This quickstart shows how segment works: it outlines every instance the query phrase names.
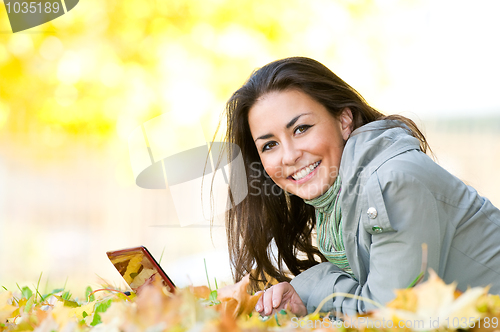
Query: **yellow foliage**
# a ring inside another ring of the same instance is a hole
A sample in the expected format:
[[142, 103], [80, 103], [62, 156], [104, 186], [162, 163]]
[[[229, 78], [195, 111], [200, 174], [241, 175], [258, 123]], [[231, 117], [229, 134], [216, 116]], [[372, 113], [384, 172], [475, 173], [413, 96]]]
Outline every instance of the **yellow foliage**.
[[455, 293], [456, 284], [446, 285], [437, 275], [434, 271], [430, 270], [430, 275], [429, 280], [410, 289], [402, 290], [397, 291], [397, 295], [395, 299], [382, 308], [373, 313], [373, 317], [380, 319], [391, 320], [395, 325], [399, 322], [418, 322], [418, 327], [412, 326], [413, 330], [427, 330], [438, 327], [455, 329], [459, 328], [463, 328], [470, 325], [484, 316], [477, 308], [481, 298], [487, 294], [487, 288], [474, 287], [468, 290], [456, 298]]
[[[395, 299], [380, 309], [354, 317], [346, 317], [344, 324], [330, 321], [329, 317], [315, 312], [303, 317], [296, 317], [287, 310], [262, 318], [254, 309], [255, 304], [261, 294], [251, 295], [247, 292], [249, 277], [245, 277], [238, 283], [218, 289], [219, 304], [209, 306], [206, 300], [211, 291], [205, 286], [197, 287], [177, 288], [174, 294], [168, 292], [158, 279], [144, 286], [136, 297], [126, 297], [118, 293], [111, 293], [95, 301], [79, 304], [74, 301], [53, 297], [23, 309], [30, 300], [14, 302], [12, 292], [0, 292], [0, 331], [22, 331], [26, 330], [47, 331], [131, 331], [208, 331], [212, 332], [241, 331], [286, 331], [295, 330], [298, 326], [302, 330], [328, 331], [335, 330], [368, 332], [378, 330], [419, 331], [423, 330], [436, 332], [453, 331], [460, 327], [475, 332], [488, 332], [498, 329], [500, 312], [500, 296], [487, 294], [487, 288], [472, 288], [455, 298], [455, 285], [447, 285], [432, 272], [428, 281], [410, 289], [399, 290]], [[373, 324], [380, 324], [383, 320], [386, 325], [375, 328]], [[466, 322], [469, 326], [454, 326]], [[20, 315], [14, 320], [15, 310]], [[409, 322], [417, 325], [407, 326]], [[102, 309], [103, 302], [107, 308]], [[101, 305], [101, 312], [97, 309]]]
[[396, 298], [386, 305], [389, 308], [400, 309], [412, 312], [417, 312], [417, 304], [418, 300], [416, 295], [412, 288], [408, 289], [404, 289], [396, 290]]
[[236, 318], [242, 315], [248, 315], [253, 311], [257, 302], [262, 295], [262, 293], [260, 293], [253, 295], [248, 294], [247, 289], [250, 283], [250, 275], [249, 274], [236, 284], [227, 286], [218, 290], [218, 294], [217, 299], [222, 302], [215, 307], [224, 316], [230, 316]]
[[[314, 5], [307, 1], [223, 0], [108, 1], [86, 0], [62, 17], [29, 30], [36, 33], [0, 34], [0, 125], [15, 133], [40, 134], [47, 128], [55, 130], [62, 129], [62, 133], [79, 137], [97, 136], [107, 140], [114, 134], [125, 140], [132, 129], [162, 113], [175, 110], [198, 117], [213, 133], [224, 103], [230, 95], [248, 76], [253, 69], [279, 57], [295, 55], [317, 43], [323, 48], [332, 48], [333, 39], [309, 42], [306, 34], [329, 24], [329, 18], [322, 12], [342, 8], [346, 11], [361, 12], [363, 7], [340, 2], [335, 8], [326, 2]], [[8, 22], [7, 16], [1, 16], [2, 22]]]
[[7, 291], [7, 292], [0, 293], [0, 323], [4, 322], [8, 319], [13, 317], [12, 313], [13, 314], [16, 311], [17, 307], [12, 305], [11, 303], [12, 299], [12, 293]]

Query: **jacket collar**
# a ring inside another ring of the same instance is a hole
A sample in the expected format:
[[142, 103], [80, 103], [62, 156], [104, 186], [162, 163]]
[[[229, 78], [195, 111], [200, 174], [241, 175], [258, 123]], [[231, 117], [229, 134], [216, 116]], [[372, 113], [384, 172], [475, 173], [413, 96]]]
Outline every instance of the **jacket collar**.
[[384, 162], [398, 154], [415, 149], [420, 149], [420, 143], [418, 139], [412, 136], [408, 127], [400, 121], [394, 120], [379, 120], [367, 124], [353, 131], [347, 141], [342, 155], [339, 173], [344, 181], [349, 182], [361, 176], [362, 177], [368, 176], [381, 166]]

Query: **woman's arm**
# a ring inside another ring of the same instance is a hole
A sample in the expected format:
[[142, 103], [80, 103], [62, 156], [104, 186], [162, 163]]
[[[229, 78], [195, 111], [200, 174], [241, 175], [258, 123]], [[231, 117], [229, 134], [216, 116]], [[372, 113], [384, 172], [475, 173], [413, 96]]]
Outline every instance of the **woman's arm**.
[[[395, 296], [394, 289], [407, 287], [420, 274], [422, 257], [422, 243], [426, 243], [428, 247], [427, 266], [438, 271], [440, 263], [440, 255], [443, 236], [443, 225], [440, 224], [437, 206], [434, 196], [419, 179], [405, 172], [391, 170], [387, 172], [375, 172], [366, 184], [363, 196], [358, 201], [367, 200], [369, 207], [375, 207], [378, 213], [376, 218], [370, 218], [366, 215], [367, 205], [361, 205], [362, 212], [356, 237], [359, 251], [366, 249], [369, 255], [366, 282], [360, 283], [349, 275], [330, 263], [322, 263], [298, 275], [291, 283], [304, 303], [309, 313], [315, 310], [323, 299], [333, 293], [349, 293], [384, 304]], [[320, 311], [333, 311], [338, 314], [349, 315], [374, 309], [375, 305], [362, 300], [345, 297], [339, 295], [326, 303]], [[366, 232], [371, 235], [364, 236], [372, 241], [360, 240], [359, 232]], [[384, 226], [381, 230], [373, 227], [380, 224]], [[357, 256], [358, 262], [350, 262], [351, 266], [353, 263], [363, 264]], [[354, 222], [349, 220], [343, 222]]]

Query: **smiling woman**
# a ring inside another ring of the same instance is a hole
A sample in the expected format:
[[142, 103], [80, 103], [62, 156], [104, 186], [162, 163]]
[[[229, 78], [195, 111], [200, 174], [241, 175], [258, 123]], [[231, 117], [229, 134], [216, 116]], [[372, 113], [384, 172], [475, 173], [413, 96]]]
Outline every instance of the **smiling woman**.
[[[478, 193], [435, 163], [426, 153], [429, 149], [426, 139], [411, 120], [397, 115], [386, 116], [369, 106], [355, 90], [319, 62], [306, 58], [296, 57], [275, 61], [254, 72], [246, 83], [234, 93], [227, 104], [227, 141], [240, 147], [247, 174], [248, 195], [241, 203], [229, 210], [226, 216], [227, 233], [233, 272], [236, 282], [248, 273], [252, 273], [254, 290], [274, 278], [280, 282], [267, 290], [257, 303], [256, 310], [267, 315], [288, 305], [295, 314], [303, 315], [316, 309], [320, 302], [331, 293], [348, 293], [385, 304], [394, 297], [393, 289], [409, 287], [421, 276], [423, 243], [428, 247], [427, 263], [446, 283], [457, 281], [460, 291], [472, 286], [491, 285], [490, 292], [500, 293], [500, 248], [497, 240], [500, 235], [500, 211]], [[370, 302], [348, 297], [339, 296], [328, 301], [321, 310], [350, 315], [372, 309]], [[236, 188], [237, 174], [231, 174], [231, 190]], [[273, 253], [273, 244], [277, 247], [277, 258]], [[317, 232], [316, 246], [312, 240]]]
[[286, 191], [305, 199], [310, 199], [318, 196], [326, 191], [332, 185], [336, 178], [344, 145], [351, 132], [352, 114], [348, 107], [343, 110], [338, 120], [332, 117], [325, 107], [301, 91], [292, 89], [281, 92], [271, 92], [258, 99], [249, 112], [248, 121], [262, 164], [266, 172], [277, 185]]

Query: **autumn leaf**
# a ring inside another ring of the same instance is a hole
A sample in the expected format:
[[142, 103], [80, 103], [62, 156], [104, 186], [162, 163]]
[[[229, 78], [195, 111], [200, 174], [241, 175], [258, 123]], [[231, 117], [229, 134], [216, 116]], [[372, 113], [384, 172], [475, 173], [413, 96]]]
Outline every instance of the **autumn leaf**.
[[469, 330], [471, 332], [488, 332], [498, 330], [499, 325], [500, 321], [500, 296], [491, 294], [485, 294], [478, 299], [477, 303], [477, 307], [478, 311], [482, 313], [483, 317], [478, 321], [477, 320]]
[[428, 281], [418, 285], [411, 289], [399, 290], [395, 299], [382, 308], [375, 311], [373, 316], [380, 319], [392, 320], [396, 324], [398, 319], [403, 321], [420, 322], [416, 326], [412, 326], [413, 330], [427, 330], [440, 327], [456, 329], [460, 327], [465, 328], [469, 324], [480, 319], [483, 315], [478, 311], [477, 307], [478, 299], [487, 293], [487, 288], [476, 287], [469, 289], [457, 298], [455, 298], [456, 290], [456, 283], [447, 285], [440, 279], [434, 271], [430, 270], [430, 276]]
[[6, 322], [6, 320], [13, 317], [13, 313], [16, 311], [17, 307], [12, 305], [11, 302], [13, 297], [11, 291], [7, 291], [0, 294], [0, 324]]
[[187, 288], [177, 289], [175, 294], [169, 293], [163, 285], [161, 280], [154, 280], [153, 282], [143, 287], [133, 302], [127, 301], [123, 301], [113, 302], [107, 311], [101, 314], [102, 324], [100, 328], [104, 330], [136, 331], [155, 330], [153, 331], [176, 330], [183, 331], [194, 326], [201, 326], [209, 322], [218, 318], [218, 314], [213, 308], [203, 306], [201, 300], [196, 295], [202, 294], [206, 296], [206, 292], [203, 288], [197, 289], [198, 294], [191, 292], [192, 288]]
[[55, 299], [56, 298], [64, 304], [64, 306], [68, 307], [73, 308], [79, 307], [79, 305], [76, 301], [68, 300], [64, 299], [62, 296], [54, 295]]
[[235, 318], [241, 315], [248, 315], [253, 311], [257, 302], [262, 294], [260, 293], [253, 295], [248, 294], [247, 289], [250, 283], [249, 279], [250, 275], [248, 275], [238, 282], [238, 283], [224, 287], [218, 290], [218, 294], [217, 298], [221, 303], [216, 306], [218, 311], [222, 314], [231, 316]]
[[209, 298], [209, 297], [211, 293], [210, 289], [206, 286], [200, 286], [194, 287], [196, 286], [190, 286], [190, 290], [193, 294], [194, 296], [198, 298], [205, 299]]
[[[25, 289], [23, 293], [16, 298], [9, 292], [0, 293], [0, 331], [76, 331], [80, 332], [117, 331], [129, 332], [144, 331], [202, 331], [206, 332], [295, 331], [298, 325], [305, 330], [330, 331], [336, 326], [325, 316], [316, 312], [303, 317], [297, 317], [288, 310], [282, 310], [264, 318], [252, 310], [262, 293], [252, 295], [248, 293], [249, 285], [249, 276], [237, 283], [211, 292], [206, 286], [180, 288], [173, 294], [167, 291], [159, 279], [143, 287], [137, 296], [126, 297], [119, 293], [99, 293], [91, 301], [82, 303], [72, 299], [69, 292], [54, 294], [39, 301]], [[391, 321], [394, 327], [401, 324], [422, 322], [404, 329], [409, 332], [423, 330], [435, 332], [456, 329], [460, 323], [475, 324], [468, 332], [493, 332], [493, 328], [498, 325], [500, 313], [500, 296], [487, 294], [487, 288], [472, 288], [463, 293], [456, 290], [455, 284], [446, 285], [434, 272], [430, 272], [429, 280], [410, 289], [397, 290], [395, 299], [379, 310], [360, 315], [356, 319], [363, 318], [367, 321]], [[352, 332], [361, 331], [374, 331], [369, 325], [360, 326], [343, 329]], [[87, 289], [85, 299], [91, 299], [92, 289]], [[219, 297], [206, 301], [212, 297], [217, 293]], [[216, 301], [221, 301], [216, 305], [212, 305]]]
[[479, 311], [485, 313], [495, 315], [500, 315], [500, 296], [498, 295], [488, 294], [486, 295], [481, 297], [478, 301], [477, 307]]
[[408, 288], [404, 289], [395, 290], [396, 294], [396, 298], [387, 304], [387, 308], [391, 308], [404, 310], [412, 312], [417, 312], [417, 304], [418, 300], [413, 288]]

